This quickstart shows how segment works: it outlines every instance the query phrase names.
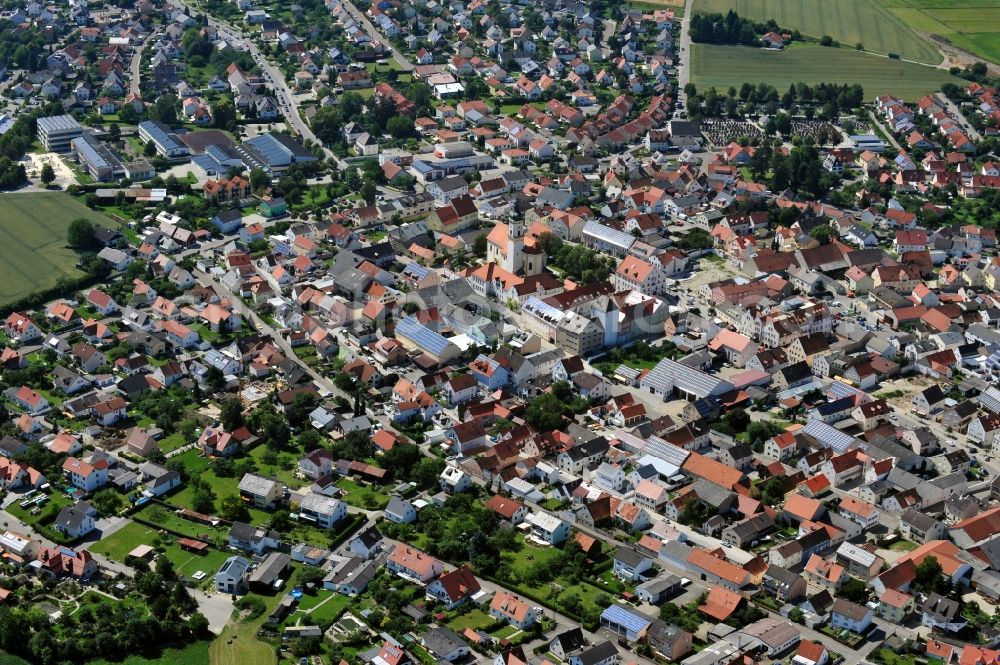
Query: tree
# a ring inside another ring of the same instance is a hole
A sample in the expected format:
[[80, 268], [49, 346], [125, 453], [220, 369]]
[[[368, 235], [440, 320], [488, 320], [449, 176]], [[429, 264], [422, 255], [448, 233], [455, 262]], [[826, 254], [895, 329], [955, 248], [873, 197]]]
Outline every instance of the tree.
[[377, 189], [375, 183], [370, 180], [366, 180], [360, 189], [359, 193], [366, 203], [370, 205], [376, 201], [377, 193]]
[[427, 487], [436, 483], [438, 478], [446, 465], [444, 460], [436, 458], [423, 457], [416, 465], [413, 469], [411, 476], [411, 481], [415, 483], [420, 487]]
[[927, 556], [916, 568], [913, 586], [917, 591], [934, 592], [941, 593], [947, 591], [948, 584], [943, 574], [943, 569], [935, 556]]
[[262, 191], [272, 184], [270, 177], [264, 170], [257, 168], [255, 168], [250, 171], [249, 177], [251, 188], [256, 192]]
[[298, 572], [296, 581], [298, 585], [307, 590], [315, 589], [321, 587], [323, 580], [326, 575], [326, 571], [320, 568], [312, 566], [303, 566]]
[[248, 521], [249, 517], [249, 511], [239, 496], [234, 494], [226, 497], [222, 500], [221, 507], [221, 516], [228, 521]]
[[153, 141], [149, 141], [144, 145], [143, 151], [144, 157], [154, 157], [157, 153], [156, 145]]
[[708, 249], [712, 244], [712, 239], [708, 231], [700, 228], [692, 228], [677, 242], [677, 246], [682, 249], [687, 250]]
[[473, 253], [478, 257], [482, 258], [486, 256], [487, 248], [487, 235], [484, 233], [480, 233], [475, 238], [473, 242]]
[[216, 128], [231, 131], [236, 128], [236, 120], [237, 116], [235, 107], [232, 102], [227, 99], [224, 99], [214, 104], [212, 108], [212, 117]]
[[87, 218], [77, 218], [70, 223], [67, 232], [67, 240], [70, 247], [79, 250], [88, 250], [93, 248], [96, 242], [94, 234], [94, 226]]
[[868, 589], [866, 584], [860, 580], [852, 577], [844, 584], [839, 593], [840, 596], [854, 603], [861, 604], [866, 601], [868, 594]]
[[306, 429], [300, 433], [297, 438], [299, 444], [307, 453], [320, 448], [323, 446], [324, 438], [316, 430], [310, 429]]
[[156, 100], [149, 110], [149, 114], [151, 119], [162, 123], [169, 126], [177, 123], [177, 97], [171, 93], [167, 93]]
[[341, 137], [341, 125], [337, 110], [332, 107], [321, 107], [316, 113], [311, 121], [311, 127], [317, 138], [325, 144], [330, 144], [337, 143]]
[[216, 476], [221, 477], [231, 477], [235, 476], [236, 472], [235, 464], [230, 458], [224, 457], [218, 457], [213, 463], [213, 469]]
[[813, 228], [809, 233], [811, 237], [819, 241], [820, 245], [826, 245], [830, 243], [832, 232], [831, 226], [826, 225], [820, 225]]
[[220, 408], [220, 419], [225, 430], [231, 432], [241, 427], [244, 423], [242, 412], [242, 403], [237, 397], [228, 397], [222, 401]]
[[293, 427], [299, 427], [307, 421], [309, 415], [319, 404], [319, 398], [316, 393], [308, 391], [304, 391], [296, 394], [293, 399], [291, 404], [286, 408], [286, 414], [289, 424]]
[[49, 163], [45, 163], [42, 168], [40, 174], [40, 180], [46, 187], [50, 185], [55, 179], [55, 173], [53, 167]]
[[226, 386], [226, 382], [225, 377], [222, 371], [218, 367], [212, 366], [208, 368], [205, 374], [205, 382], [210, 391], [214, 393], [219, 391]]
[[411, 137], [416, 135], [414, 121], [407, 116], [402, 116], [398, 115], [389, 119], [386, 127], [391, 136], [395, 139], [402, 139]]
[[209, 485], [202, 485], [195, 490], [192, 501], [192, 509], [199, 513], [211, 515], [215, 512], [215, 497]]
[[526, 421], [539, 432], [547, 433], [560, 427], [562, 423], [565, 406], [557, 397], [549, 393], [541, 393], [529, 403], [525, 413]]
[[117, 514], [124, 504], [124, 500], [116, 490], [108, 488], [95, 493], [91, 501], [92, 505], [99, 514], [103, 516], [108, 516]]

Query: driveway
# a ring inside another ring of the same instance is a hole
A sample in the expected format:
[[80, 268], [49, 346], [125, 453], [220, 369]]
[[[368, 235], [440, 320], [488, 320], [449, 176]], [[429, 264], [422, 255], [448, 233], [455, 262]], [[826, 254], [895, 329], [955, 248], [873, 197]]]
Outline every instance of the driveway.
[[209, 630], [216, 635], [220, 634], [231, 617], [234, 607], [230, 596], [226, 594], [212, 593], [207, 593], [199, 589], [192, 591], [192, 595], [198, 604], [199, 610], [208, 620]]
[[98, 519], [95, 523], [96, 530], [100, 532], [100, 538], [105, 539], [126, 526], [130, 523], [130, 519], [123, 517], [109, 517]]

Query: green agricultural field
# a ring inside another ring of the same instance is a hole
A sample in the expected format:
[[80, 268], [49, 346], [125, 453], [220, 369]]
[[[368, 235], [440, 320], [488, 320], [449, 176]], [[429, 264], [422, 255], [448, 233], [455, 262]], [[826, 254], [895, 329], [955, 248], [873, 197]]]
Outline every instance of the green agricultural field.
[[70, 223], [76, 218], [84, 217], [99, 225], [114, 228], [119, 226], [109, 218], [89, 209], [68, 194], [53, 192], [40, 193], [4, 194], [0, 199], [0, 305], [5, 305], [43, 289], [53, 287], [60, 277], [76, 278], [84, 274], [75, 267], [79, 256], [66, 244], [66, 233]]
[[961, 3], [956, 3], [952, 0], [879, 0], [882, 6], [914, 30], [943, 38], [955, 46], [996, 63], [1000, 63], [1000, 0], [965, 0]]
[[827, 48], [812, 44], [797, 44], [780, 51], [738, 46], [723, 46], [703, 44], [693, 44], [691, 80], [701, 91], [712, 86], [724, 92], [731, 86], [738, 89], [743, 82], [768, 83], [775, 86], [781, 94], [793, 83], [801, 82], [813, 85], [821, 83], [860, 84], [864, 87], [865, 99], [869, 101], [882, 94], [892, 94], [912, 102], [926, 94], [939, 90], [944, 83], [950, 82], [961, 85], [964, 81], [939, 69], [844, 49]]
[[942, 61], [942, 56], [932, 43], [921, 39], [902, 21], [876, 0], [839, 0], [832, 2], [821, 0], [697, 0], [696, 11], [725, 13], [730, 9], [747, 18], [758, 21], [773, 19], [783, 28], [800, 31], [804, 35], [817, 38], [827, 35], [852, 48], [860, 42], [866, 50], [881, 54], [896, 53], [903, 58], [936, 65]]

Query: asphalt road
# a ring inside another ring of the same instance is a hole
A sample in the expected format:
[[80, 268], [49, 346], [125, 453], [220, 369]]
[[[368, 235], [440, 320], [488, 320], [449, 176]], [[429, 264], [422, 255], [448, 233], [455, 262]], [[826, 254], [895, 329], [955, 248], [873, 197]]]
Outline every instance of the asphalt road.
[[680, 28], [678, 57], [680, 61], [678, 69], [678, 82], [677, 107], [683, 109], [686, 102], [683, 98], [684, 94], [683, 91], [686, 85], [690, 82], [691, 56], [690, 21], [693, 11], [694, 0], [686, 0], [685, 4], [684, 13]]
[[140, 91], [140, 66], [142, 55], [146, 45], [145, 41], [144, 43], [134, 50], [130, 63], [129, 71], [130, 71], [129, 89], [130, 93], [138, 95]]

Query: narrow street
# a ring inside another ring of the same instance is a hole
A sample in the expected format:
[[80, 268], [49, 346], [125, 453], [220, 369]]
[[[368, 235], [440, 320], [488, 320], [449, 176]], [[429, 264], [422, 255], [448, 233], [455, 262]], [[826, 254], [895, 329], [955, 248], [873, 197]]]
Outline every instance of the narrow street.
[[129, 92], [136, 95], [140, 95], [140, 67], [142, 57], [146, 44], [142, 43], [133, 53], [130, 61], [129, 72]]
[[347, 10], [363, 27], [370, 37], [378, 40], [386, 47], [390, 50], [392, 58], [407, 72], [412, 72], [416, 66], [394, 47], [391, 43], [370, 21], [365, 14], [356, 7], [351, 0], [347, 0], [343, 5]]
[[680, 30], [678, 50], [678, 56], [680, 63], [677, 71], [678, 75], [678, 97], [676, 106], [683, 109], [686, 102], [683, 98], [683, 90], [690, 81], [691, 59], [690, 21], [693, 10], [694, 0], [686, 0], [684, 8], [684, 15], [682, 19]]
[[869, 117], [873, 124], [878, 127], [882, 134], [887, 137], [890, 144], [896, 151], [901, 149], [899, 144], [893, 135], [882, 123], [872, 110], [868, 110]]
[[942, 93], [938, 95], [944, 102], [949, 113], [954, 117], [963, 130], [973, 142], [978, 143], [983, 140], [981, 133], [972, 126], [966, 119], [954, 102]]

